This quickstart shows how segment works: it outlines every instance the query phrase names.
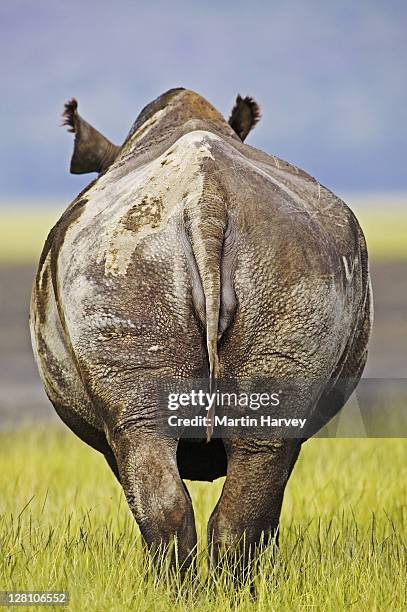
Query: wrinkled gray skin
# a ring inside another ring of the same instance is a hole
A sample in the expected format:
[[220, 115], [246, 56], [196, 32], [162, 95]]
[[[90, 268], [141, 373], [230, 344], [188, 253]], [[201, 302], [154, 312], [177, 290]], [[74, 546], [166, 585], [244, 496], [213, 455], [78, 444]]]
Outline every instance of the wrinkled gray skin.
[[[169, 439], [158, 430], [154, 378], [229, 378], [262, 377], [318, 379], [325, 381], [312, 393], [300, 390], [290, 400], [297, 415], [304, 418], [319, 414], [315, 430], [330, 419], [342, 406], [358, 382], [365, 363], [371, 324], [371, 303], [366, 244], [356, 219], [345, 203], [303, 171], [243, 143], [238, 134], [208, 102], [189, 90], [175, 89], [163, 95], [142, 111], [122, 148], [97, 140], [104, 157], [97, 169], [76, 151], [76, 164], [80, 171], [99, 169], [101, 175], [76, 198], [50, 232], [42, 254], [33, 291], [30, 320], [34, 351], [47, 394], [63, 421], [82, 439], [104, 454], [122, 486], [130, 508], [150, 550], [177, 537], [180, 563], [186, 568], [192, 560], [196, 539], [193, 508], [182, 478], [210, 480], [226, 474], [225, 486], [207, 527], [214, 562], [225, 545], [233, 549], [245, 534], [246, 548], [272, 536], [277, 529], [285, 486], [299, 453], [302, 440], [213, 439], [209, 442]], [[338, 379], [350, 381], [339, 390]]]

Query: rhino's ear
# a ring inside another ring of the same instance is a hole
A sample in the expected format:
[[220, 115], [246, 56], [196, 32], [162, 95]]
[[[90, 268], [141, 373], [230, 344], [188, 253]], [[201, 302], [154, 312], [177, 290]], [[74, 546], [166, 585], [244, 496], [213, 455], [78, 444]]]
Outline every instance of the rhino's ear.
[[238, 94], [228, 122], [233, 129], [243, 142], [249, 133], [255, 126], [258, 122], [261, 116], [260, 108], [256, 101], [255, 101], [250, 97], [246, 96], [244, 99]]
[[116, 157], [120, 148], [112, 143], [82, 118], [77, 111], [78, 104], [76, 99], [73, 98], [65, 104], [63, 115], [63, 125], [67, 125], [69, 131], [75, 134], [74, 151], [71, 159], [70, 172], [74, 174], [78, 174], [96, 172], [100, 173], [107, 169]]

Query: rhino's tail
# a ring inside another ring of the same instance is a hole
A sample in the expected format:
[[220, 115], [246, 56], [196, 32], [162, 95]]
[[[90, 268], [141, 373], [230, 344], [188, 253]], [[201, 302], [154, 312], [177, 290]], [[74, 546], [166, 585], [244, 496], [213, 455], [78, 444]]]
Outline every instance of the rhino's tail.
[[[220, 187], [212, 182], [205, 185], [200, 198], [191, 200], [184, 207], [183, 222], [188, 242], [189, 255], [188, 259], [190, 264], [192, 285], [192, 296], [195, 309], [206, 330], [206, 340], [209, 364], [210, 393], [216, 392], [216, 381], [219, 376], [218, 340], [232, 319], [235, 308], [235, 296], [231, 280], [232, 265], [231, 248], [225, 248], [228, 237], [232, 235], [223, 193]], [[210, 440], [213, 432], [215, 407], [214, 403], [208, 414], [207, 440]]]

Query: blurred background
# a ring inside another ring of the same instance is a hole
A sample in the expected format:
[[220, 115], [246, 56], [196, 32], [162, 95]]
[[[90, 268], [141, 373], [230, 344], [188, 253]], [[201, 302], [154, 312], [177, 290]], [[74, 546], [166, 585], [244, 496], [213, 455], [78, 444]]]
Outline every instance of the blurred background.
[[276, 2], [186, 2], [108, 1], [4, 0], [0, 6], [1, 125], [0, 172], [0, 424], [4, 427], [29, 419], [39, 420], [56, 418], [44, 394], [31, 353], [28, 329], [29, 296], [39, 254], [48, 231], [72, 199], [93, 177], [68, 174], [73, 137], [60, 127], [63, 103], [73, 95], [78, 99], [80, 113], [117, 145], [121, 143], [142, 107], [167, 89], [181, 86], [197, 90], [227, 117], [237, 93], [253, 96], [261, 105], [263, 117], [247, 142], [297, 165], [342, 197], [356, 213], [366, 234], [370, 254], [376, 318], [366, 377], [407, 379], [407, 196], [406, 160], [407, 156], [407, 3], [395, 0], [384, 3], [376, 0], [325, 2], [321, 0]]

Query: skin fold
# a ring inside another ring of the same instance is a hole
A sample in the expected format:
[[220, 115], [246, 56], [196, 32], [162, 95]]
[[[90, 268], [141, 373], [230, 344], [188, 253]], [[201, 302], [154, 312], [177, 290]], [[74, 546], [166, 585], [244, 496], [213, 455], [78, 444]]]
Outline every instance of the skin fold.
[[[63, 119], [75, 134], [73, 171], [98, 172], [99, 176], [72, 202], [51, 231], [42, 252], [32, 294], [30, 325], [35, 357], [47, 394], [61, 418], [81, 439], [103, 453], [122, 486], [129, 505], [149, 549], [154, 552], [177, 539], [179, 563], [183, 573], [194, 560], [196, 536], [193, 508], [182, 479], [212, 480], [226, 474], [224, 489], [207, 526], [211, 560], [216, 567], [225, 551], [239, 551], [246, 566], [252, 548], [276, 535], [285, 487], [303, 442], [341, 409], [361, 376], [366, 360], [372, 313], [366, 244], [358, 222], [344, 202], [302, 170], [242, 143], [259, 118], [258, 105], [251, 99], [238, 97], [229, 122], [207, 101], [194, 92], [179, 88], [165, 93], [143, 109], [122, 146], [115, 146], [79, 116], [76, 101], [67, 103]], [[287, 411], [310, 422], [303, 439], [214, 438], [209, 427], [207, 440], [165, 436], [160, 427], [161, 413], [157, 401], [157, 380], [182, 379], [243, 380], [255, 378], [318, 381], [318, 385], [297, 384], [287, 399]]]

